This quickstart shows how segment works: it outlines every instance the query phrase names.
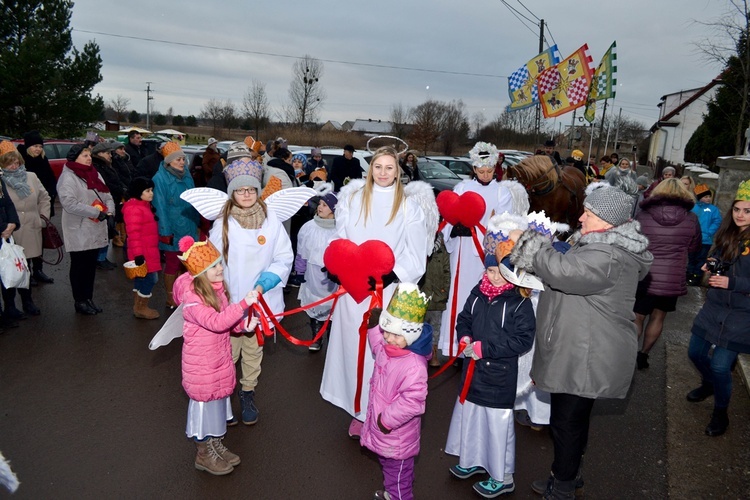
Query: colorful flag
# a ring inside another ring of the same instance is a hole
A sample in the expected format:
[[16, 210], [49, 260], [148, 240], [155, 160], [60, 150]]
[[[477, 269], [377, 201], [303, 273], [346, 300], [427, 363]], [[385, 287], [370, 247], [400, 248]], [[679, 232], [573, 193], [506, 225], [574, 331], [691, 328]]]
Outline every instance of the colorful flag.
[[604, 99], [614, 98], [616, 93], [617, 75], [617, 61], [616, 40], [610, 47], [603, 57], [594, 74], [588, 96], [584, 118], [590, 123], [594, 122], [596, 107], [596, 101]]
[[549, 68], [537, 76], [537, 83], [540, 101], [545, 118], [555, 117], [585, 105], [594, 68], [587, 44], [582, 47], [555, 66]]
[[530, 60], [524, 65], [509, 76], [509, 94], [511, 103], [506, 110], [511, 111], [521, 109], [534, 105], [539, 102], [536, 81], [537, 75], [547, 69], [560, 62], [560, 55], [556, 44], [541, 53]]

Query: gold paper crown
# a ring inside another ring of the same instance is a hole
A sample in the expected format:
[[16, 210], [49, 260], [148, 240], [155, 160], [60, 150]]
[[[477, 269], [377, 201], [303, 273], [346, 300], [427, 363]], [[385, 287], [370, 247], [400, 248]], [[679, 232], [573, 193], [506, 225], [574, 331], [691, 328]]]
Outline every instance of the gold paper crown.
[[178, 257], [184, 264], [189, 273], [194, 277], [200, 275], [221, 260], [221, 255], [214, 245], [209, 241], [194, 241], [192, 237], [186, 236], [181, 239], [179, 243], [179, 247], [184, 253]]
[[735, 201], [750, 201], [750, 179], [739, 184], [736, 196], [735, 197]]
[[11, 142], [7, 140], [4, 140], [0, 142], [0, 156], [5, 154], [16, 150], [15, 146]]
[[429, 299], [424, 293], [420, 292], [417, 286], [409, 283], [402, 283], [398, 287], [391, 300], [386, 310], [394, 317], [410, 323], [423, 323], [426, 313]]

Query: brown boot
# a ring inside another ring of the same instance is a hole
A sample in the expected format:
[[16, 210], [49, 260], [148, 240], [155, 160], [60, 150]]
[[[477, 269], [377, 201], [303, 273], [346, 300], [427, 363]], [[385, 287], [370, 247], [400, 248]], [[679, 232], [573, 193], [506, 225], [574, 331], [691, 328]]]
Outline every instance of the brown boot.
[[123, 247], [125, 242], [126, 235], [125, 228], [125, 223], [117, 223], [115, 227], [116, 231], [116, 235], [113, 238], [113, 245], [117, 247]]
[[197, 470], [205, 471], [214, 475], [225, 475], [231, 473], [235, 468], [222, 458], [211, 444], [211, 438], [205, 441], [196, 443], [197, 452], [194, 465]]
[[441, 366], [438, 356], [438, 347], [437, 345], [433, 345], [432, 350], [432, 357], [429, 362], [429, 366], [433, 367], [437, 367]]
[[241, 462], [240, 457], [230, 451], [223, 445], [222, 438], [210, 438], [209, 441], [218, 454], [228, 463], [232, 466], [238, 466]]
[[164, 274], [164, 282], [167, 295], [166, 304], [169, 309], [176, 309], [176, 304], [173, 299], [173, 286], [177, 276], [176, 274]]
[[152, 295], [145, 296], [141, 295], [139, 291], [134, 294], [134, 305], [133, 312], [135, 317], [142, 319], [155, 319], [159, 318], [159, 314], [156, 310], [149, 308], [148, 303], [149, 299]]

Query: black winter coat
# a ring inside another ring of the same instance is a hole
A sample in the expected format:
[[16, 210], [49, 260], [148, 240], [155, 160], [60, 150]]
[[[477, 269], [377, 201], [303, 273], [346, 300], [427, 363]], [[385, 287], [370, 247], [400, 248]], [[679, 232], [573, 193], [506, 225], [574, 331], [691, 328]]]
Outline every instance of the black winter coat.
[[[516, 398], [518, 367], [518, 357], [531, 349], [535, 337], [536, 321], [531, 301], [523, 297], [516, 288], [507, 291], [490, 301], [477, 284], [471, 292], [462, 312], [458, 315], [456, 328], [459, 340], [467, 335], [474, 341], [481, 341], [482, 358], [477, 360], [467, 399], [477, 405], [494, 408], [513, 408]], [[462, 387], [466, 376], [470, 358], [465, 358], [463, 366]]]
[[146, 155], [146, 151], [143, 146], [137, 147], [129, 141], [125, 146], [125, 149], [130, 158], [132, 165], [137, 167], [139, 163], [143, 160]]
[[133, 178], [134, 167], [130, 161], [129, 157], [120, 157], [117, 153], [112, 152], [112, 164], [116, 171], [122, 182], [125, 186], [129, 186]]
[[[7, 227], [9, 223], [14, 223], [16, 226], [15, 230], [17, 230], [21, 225], [19, 217], [15, 207], [9, 194], [5, 183], [0, 179], [0, 187], [1, 191], [0, 198], [0, 232], [4, 231]], [[4, 240], [0, 237], [0, 248]]]
[[158, 151], [145, 157], [137, 164], [135, 174], [136, 177], [145, 177], [151, 180], [157, 172], [164, 158]]
[[697, 217], [691, 210], [694, 203], [680, 198], [666, 197], [657, 195], [644, 199], [640, 204], [641, 210], [635, 219], [641, 224], [641, 233], [649, 239], [648, 251], [652, 253], [654, 258], [649, 273], [639, 285], [641, 290], [645, 289], [647, 294], [664, 297], [682, 296], [687, 294], [686, 271], [689, 252], [696, 252], [700, 250], [702, 243], [701, 229]]
[[340, 156], [333, 159], [330, 174], [330, 180], [334, 185], [334, 191], [337, 192], [343, 187], [345, 178], [356, 179], [363, 178], [363, 172], [359, 160], [353, 157], [351, 160], [347, 160], [344, 156]]
[[113, 165], [104, 161], [101, 157], [95, 156], [91, 158], [93, 165], [100, 175], [109, 189], [115, 204], [115, 213], [117, 222], [122, 222], [121, 210], [124, 197], [127, 191], [127, 185], [123, 183]]
[[286, 173], [290, 180], [293, 186], [298, 185], [294, 172], [293, 166], [280, 158], [275, 158], [267, 162], [268, 166], [274, 167], [282, 170]]
[[27, 153], [25, 145], [19, 143], [17, 150], [22, 156], [27, 171], [36, 174], [45, 189], [53, 200], [57, 196], [57, 192], [56, 188], [57, 180], [46, 156], [40, 155], [32, 158]]

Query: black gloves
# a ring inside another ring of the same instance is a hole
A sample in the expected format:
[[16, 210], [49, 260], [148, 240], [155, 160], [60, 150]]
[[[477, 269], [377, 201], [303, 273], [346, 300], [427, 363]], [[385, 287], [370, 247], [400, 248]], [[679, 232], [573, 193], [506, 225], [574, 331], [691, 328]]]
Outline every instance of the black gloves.
[[458, 223], [451, 229], [450, 237], [454, 238], [459, 237], [471, 237], [471, 230], [467, 227], [459, 223]]
[[[396, 281], [398, 281], [398, 278], [394, 271], [392, 271], [387, 274], [382, 276], [383, 288], [385, 288]], [[370, 286], [370, 290], [374, 291], [376, 288], [376, 279], [372, 276], [368, 278], [368, 283]]]
[[327, 274], [329, 280], [334, 283], [338, 285], [341, 285], [340, 281], [336, 275], [332, 274], [328, 271], [326, 267], [324, 267], [320, 269]]
[[98, 220], [100, 221], [104, 221], [108, 216], [106, 212], [102, 211], [101, 210], [97, 217]]
[[139, 255], [134, 258], [134, 261], [136, 265], [136, 266], [140, 266], [144, 264], [145, 263], [145, 259], [143, 255]]

